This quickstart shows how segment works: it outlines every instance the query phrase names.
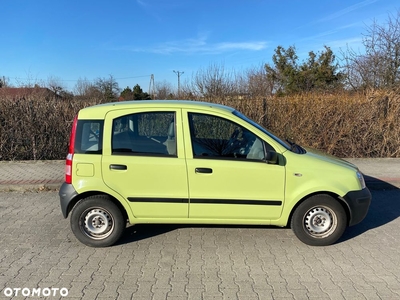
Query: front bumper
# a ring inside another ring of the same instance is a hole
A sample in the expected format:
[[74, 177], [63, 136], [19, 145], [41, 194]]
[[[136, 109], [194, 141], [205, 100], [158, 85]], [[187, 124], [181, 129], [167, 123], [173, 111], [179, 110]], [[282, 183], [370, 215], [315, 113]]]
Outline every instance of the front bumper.
[[350, 213], [349, 226], [355, 225], [361, 222], [366, 216], [368, 212], [372, 197], [372, 196], [368, 188], [363, 189], [358, 191], [352, 191], [347, 193], [343, 198], [346, 202], [349, 208]]
[[61, 187], [59, 191], [60, 202], [62, 214], [66, 219], [70, 210], [70, 205], [74, 199], [78, 194], [74, 188], [72, 184], [68, 184], [64, 182]]

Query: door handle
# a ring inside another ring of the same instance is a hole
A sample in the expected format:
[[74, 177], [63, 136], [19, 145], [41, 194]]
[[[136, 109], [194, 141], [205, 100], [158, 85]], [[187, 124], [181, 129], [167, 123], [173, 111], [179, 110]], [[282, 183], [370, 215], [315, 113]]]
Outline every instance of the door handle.
[[109, 166], [110, 170], [127, 170], [127, 166], [126, 165], [112, 164]]
[[211, 168], [195, 168], [195, 173], [200, 173], [211, 174], [213, 172]]

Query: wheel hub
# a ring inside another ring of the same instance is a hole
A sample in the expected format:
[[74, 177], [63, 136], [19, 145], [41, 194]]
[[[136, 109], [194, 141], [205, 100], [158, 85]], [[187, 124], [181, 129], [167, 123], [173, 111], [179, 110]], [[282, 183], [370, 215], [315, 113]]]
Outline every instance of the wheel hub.
[[100, 227], [104, 225], [104, 223], [103, 219], [99, 217], [95, 217], [92, 222], [92, 225], [96, 228], [102, 228]]
[[331, 230], [333, 225], [334, 225], [333, 217], [330, 211], [327, 209], [323, 207], [315, 207], [310, 210], [306, 215], [304, 220], [304, 224], [306, 228], [311, 235], [321, 235]]
[[87, 212], [84, 218], [84, 233], [93, 238], [104, 238], [108, 236], [111, 232], [113, 227], [113, 220], [110, 214], [106, 211], [102, 209], [96, 208]]

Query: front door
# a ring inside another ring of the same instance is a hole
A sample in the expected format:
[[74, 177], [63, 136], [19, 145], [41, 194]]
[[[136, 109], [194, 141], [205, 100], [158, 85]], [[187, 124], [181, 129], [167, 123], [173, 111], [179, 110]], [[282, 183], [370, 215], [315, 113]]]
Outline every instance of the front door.
[[284, 199], [284, 189], [285, 167], [277, 164], [268, 164], [265, 160], [266, 149], [272, 150], [271, 146], [263, 141], [251, 131], [250, 126], [246, 127], [231, 121], [221, 116], [184, 111], [183, 116], [189, 124], [190, 132], [190, 142], [186, 144], [187, 149], [191, 149], [192, 155], [188, 151], [187, 158], [190, 203], [189, 212], [189, 218], [214, 219], [228, 220], [249, 219], [260, 219], [264, 220], [280, 218]]

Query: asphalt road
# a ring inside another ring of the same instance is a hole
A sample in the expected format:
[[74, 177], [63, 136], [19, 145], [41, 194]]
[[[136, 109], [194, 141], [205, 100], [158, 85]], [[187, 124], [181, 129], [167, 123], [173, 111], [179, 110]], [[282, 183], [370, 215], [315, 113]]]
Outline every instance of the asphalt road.
[[373, 200], [368, 216], [361, 224], [348, 228], [343, 237], [337, 244], [327, 247], [311, 247], [299, 242], [290, 229], [269, 227], [141, 225], [130, 227], [118, 245], [102, 249], [89, 248], [76, 241], [69, 228], [69, 219], [63, 219], [60, 211], [57, 192], [4, 192], [0, 194], [0, 299], [22, 299], [34, 295], [49, 296], [54, 299], [264, 299], [400, 299], [400, 189], [384, 191], [373, 191]]

